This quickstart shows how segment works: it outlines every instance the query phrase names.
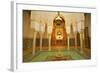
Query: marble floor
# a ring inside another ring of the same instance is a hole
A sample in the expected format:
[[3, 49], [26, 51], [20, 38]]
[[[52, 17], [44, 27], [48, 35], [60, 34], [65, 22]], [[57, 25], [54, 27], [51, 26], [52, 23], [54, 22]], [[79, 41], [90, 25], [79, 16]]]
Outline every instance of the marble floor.
[[69, 50], [55, 51], [45, 51], [37, 52], [34, 57], [31, 53], [31, 52], [28, 54], [24, 56], [23, 61], [23, 62], [27, 62], [25, 63], [30, 62], [39, 62], [52, 61], [62, 61], [67, 60], [65, 61], [72, 60], [80, 60], [89, 59], [90, 58], [89, 55], [84, 54], [86, 53], [81, 54], [78, 49], [76, 50]]

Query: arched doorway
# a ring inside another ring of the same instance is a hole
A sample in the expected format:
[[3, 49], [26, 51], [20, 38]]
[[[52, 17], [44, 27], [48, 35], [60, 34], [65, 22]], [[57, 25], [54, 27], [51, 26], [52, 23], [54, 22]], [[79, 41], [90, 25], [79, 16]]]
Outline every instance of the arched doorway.
[[60, 47], [65, 47], [67, 44], [67, 36], [65, 26], [65, 22], [64, 18], [60, 15], [60, 12], [58, 12], [58, 15], [54, 18], [53, 22], [53, 26], [52, 39], [51, 38], [52, 42], [52, 46], [58, 47], [62, 48]]

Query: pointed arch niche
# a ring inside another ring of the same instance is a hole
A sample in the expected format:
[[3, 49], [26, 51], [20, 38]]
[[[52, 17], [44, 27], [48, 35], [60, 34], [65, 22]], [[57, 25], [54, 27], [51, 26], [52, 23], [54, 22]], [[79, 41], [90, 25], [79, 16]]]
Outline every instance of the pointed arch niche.
[[60, 47], [65, 48], [67, 44], [66, 40], [67, 38], [67, 37], [65, 25], [65, 21], [63, 16], [60, 15], [60, 12], [58, 12], [57, 16], [54, 18], [53, 23], [53, 28], [52, 37], [51, 38], [52, 42], [51, 42], [53, 47], [57, 47], [55, 48], [59, 47], [62, 48]]

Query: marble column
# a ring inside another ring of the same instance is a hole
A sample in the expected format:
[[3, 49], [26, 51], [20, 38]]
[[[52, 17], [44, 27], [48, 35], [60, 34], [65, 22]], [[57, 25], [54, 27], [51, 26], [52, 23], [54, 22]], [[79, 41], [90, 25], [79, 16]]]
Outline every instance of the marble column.
[[68, 41], [67, 39], [68, 46], [68, 50], [70, 50], [70, 38], [68, 34]]
[[83, 30], [81, 30], [80, 35], [80, 53], [83, 53], [83, 47], [84, 49], [83, 44]]
[[80, 53], [83, 53], [84, 45], [84, 20], [79, 21], [81, 22], [80, 33]]
[[35, 55], [36, 43], [36, 38], [37, 32], [35, 30], [33, 40], [33, 49], [32, 54]]
[[42, 51], [42, 36], [43, 36], [41, 32], [40, 37], [40, 51]]
[[75, 49], [77, 49], [77, 32], [75, 32]]
[[47, 50], [51, 51], [51, 35], [49, 35], [49, 49]]

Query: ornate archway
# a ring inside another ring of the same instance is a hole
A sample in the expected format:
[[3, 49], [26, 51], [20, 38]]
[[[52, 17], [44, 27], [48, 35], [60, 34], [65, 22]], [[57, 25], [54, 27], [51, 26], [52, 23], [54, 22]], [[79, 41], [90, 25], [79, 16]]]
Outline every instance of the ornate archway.
[[64, 18], [60, 15], [60, 12], [58, 12], [58, 15], [54, 18], [53, 23], [53, 30], [51, 39], [52, 41], [52, 46], [54, 46], [63, 47], [67, 45], [67, 36], [65, 26], [65, 22]]

